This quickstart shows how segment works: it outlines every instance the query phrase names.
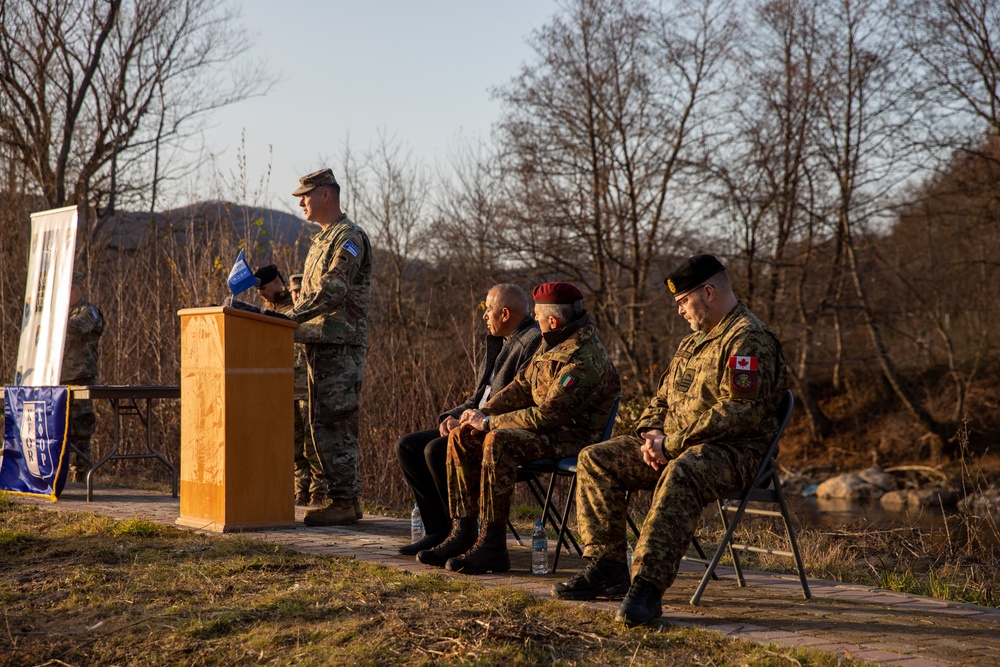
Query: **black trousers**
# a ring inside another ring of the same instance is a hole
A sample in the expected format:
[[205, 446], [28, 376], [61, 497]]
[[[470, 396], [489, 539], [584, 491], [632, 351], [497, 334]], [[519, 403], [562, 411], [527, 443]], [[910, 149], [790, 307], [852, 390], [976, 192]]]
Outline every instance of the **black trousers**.
[[446, 464], [448, 437], [441, 437], [437, 429], [408, 433], [399, 439], [395, 446], [396, 454], [404, 475], [413, 493], [420, 510], [427, 534], [450, 531], [451, 524], [447, 501], [448, 496]]

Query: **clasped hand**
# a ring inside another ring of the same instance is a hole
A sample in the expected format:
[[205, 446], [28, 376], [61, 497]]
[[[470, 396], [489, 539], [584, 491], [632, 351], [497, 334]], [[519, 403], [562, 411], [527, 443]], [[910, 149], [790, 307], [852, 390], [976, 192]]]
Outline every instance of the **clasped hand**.
[[450, 415], [440, 422], [439, 431], [440, 436], [447, 437], [452, 429], [457, 428], [460, 424], [460, 420]]
[[485, 431], [486, 428], [483, 422], [487, 415], [480, 410], [476, 409], [467, 409], [462, 413], [460, 420], [460, 426], [469, 428], [480, 431]]
[[659, 471], [661, 467], [666, 465], [667, 459], [663, 453], [663, 444], [665, 437], [664, 431], [658, 429], [644, 431], [641, 435], [643, 442], [640, 449], [644, 462], [655, 470]]

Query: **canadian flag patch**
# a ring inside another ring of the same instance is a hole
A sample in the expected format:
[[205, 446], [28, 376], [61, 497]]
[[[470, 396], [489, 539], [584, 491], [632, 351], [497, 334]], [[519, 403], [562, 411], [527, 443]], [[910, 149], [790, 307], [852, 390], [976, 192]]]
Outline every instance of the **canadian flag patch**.
[[746, 371], [758, 371], [758, 361], [757, 357], [741, 356], [734, 356], [729, 357], [728, 364], [728, 368]]

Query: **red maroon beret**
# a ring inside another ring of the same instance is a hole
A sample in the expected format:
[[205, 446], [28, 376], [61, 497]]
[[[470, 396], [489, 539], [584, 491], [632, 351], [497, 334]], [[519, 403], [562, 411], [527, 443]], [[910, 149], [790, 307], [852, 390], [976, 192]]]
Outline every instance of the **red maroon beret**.
[[532, 298], [536, 304], [571, 304], [583, 298], [582, 292], [572, 284], [564, 282], [552, 282], [540, 284], [534, 287], [532, 291]]

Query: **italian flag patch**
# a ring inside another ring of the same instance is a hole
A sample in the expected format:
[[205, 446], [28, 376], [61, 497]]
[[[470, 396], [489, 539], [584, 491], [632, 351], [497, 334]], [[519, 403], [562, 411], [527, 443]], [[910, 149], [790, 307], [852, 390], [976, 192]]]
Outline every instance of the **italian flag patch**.
[[567, 373], [561, 378], [560, 383], [563, 388], [571, 388], [577, 383], [577, 378]]

